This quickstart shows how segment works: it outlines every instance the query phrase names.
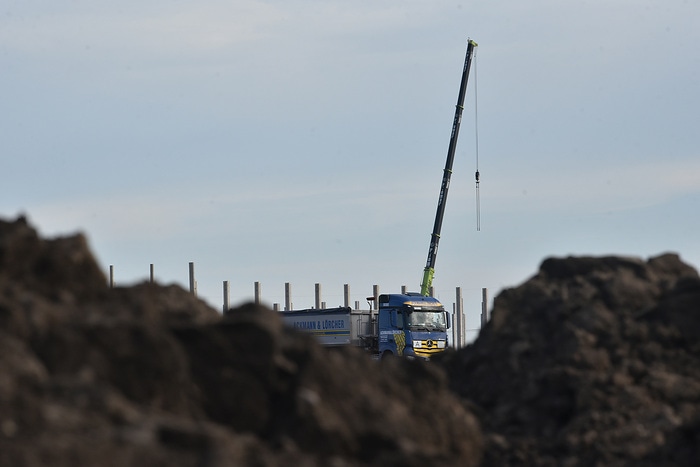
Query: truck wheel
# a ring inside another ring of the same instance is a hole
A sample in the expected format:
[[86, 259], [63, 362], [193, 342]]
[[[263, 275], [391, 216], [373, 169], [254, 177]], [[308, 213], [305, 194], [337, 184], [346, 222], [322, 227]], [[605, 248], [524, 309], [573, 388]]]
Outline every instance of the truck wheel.
[[383, 352], [383, 353], [381, 357], [382, 360], [386, 359], [390, 359], [394, 357], [394, 354], [390, 351], [386, 350], [388, 351]]

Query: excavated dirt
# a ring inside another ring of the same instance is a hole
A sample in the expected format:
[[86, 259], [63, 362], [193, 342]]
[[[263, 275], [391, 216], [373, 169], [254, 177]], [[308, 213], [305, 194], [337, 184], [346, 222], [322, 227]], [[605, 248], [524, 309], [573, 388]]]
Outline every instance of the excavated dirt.
[[355, 348], [328, 351], [310, 338], [283, 327], [275, 312], [249, 304], [222, 315], [179, 287], [148, 284], [110, 290], [82, 235], [42, 241], [22, 217], [14, 222], [0, 221], [0, 465], [15, 466], [306, 466], [355, 466], [479, 465], [483, 443], [478, 422], [449, 391], [447, 377], [436, 366], [402, 361], [376, 362]]
[[671, 253], [647, 260], [621, 257], [546, 259], [537, 274], [521, 286], [503, 291], [495, 300], [492, 318], [471, 347], [446, 356], [441, 362], [451, 378], [451, 389], [478, 410], [487, 442], [483, 465], [582, 466], [622, 466], [697, 465], [700, 458], [700, 281], [696, 271]]
[[428, 364], [403, 360], [373, 361], [356, 349], [323, 349], [309, 337], [283, 327], [275, 312], [250, 304], [222, 315], [179, 287], [145, 283], [129, 287], [110, 289], [82, 234], [43, 240], [24, 218], [0, 222], [0, 466], [296, 466], [480, 466], [528, 465], [539, 466], [623, 466], [696, 465], [700, 451], [700, 276], [673, 253], [646, 260], [619, 257], [546, 259], [531, 280], [497, 295], [491, 320], [473, 344], [459, 352], [449, 351]]

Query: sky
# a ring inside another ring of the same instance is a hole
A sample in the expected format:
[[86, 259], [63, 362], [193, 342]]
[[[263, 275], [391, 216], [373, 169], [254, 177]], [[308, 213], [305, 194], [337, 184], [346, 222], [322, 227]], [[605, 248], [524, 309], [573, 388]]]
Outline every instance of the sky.
[[[0, 187], [0, 217], [10, 221], [23, 213], [45, 238], [84, 232], [105, 275], [113, 265], [117, 286], [148, 280], [151, 263], [158, 283], [189, 286], [189, 262], [194, 263], [198, 295], [218, 310], [223, 304], [223, 281], [230, 282], [232, 306], [253, 299], [254, 282], [260, 282], [264, 304], [284, 303], [285, 282], [291, 283], [293, 308], [313, 307], [316, 282], [328, 307], [342, 305], [344, 283], [363, 309], [375, 283], [382, 293], [419, 290], [428, 251], [468, 38], [479, 43], [472, 67], [436, 264], [435, 295], [451, 310], [459, 286], [463, 291], [467, 328], [479, 328], [482, 288], [487, 288], [490, 304], [501, 290], [524, 283], [547, 257], [619, 255], [647, 258], [671, 251], [696, 268], [700, 265], [700, 155], [697, 126], [700, 103], [700, 2], [689, 0], [488, 1], [484, 2], [363, 0], [109, 1], [0, 0], [0, 127], [3, 181]], [[474, 172], [480, 170], [479, 232]]]

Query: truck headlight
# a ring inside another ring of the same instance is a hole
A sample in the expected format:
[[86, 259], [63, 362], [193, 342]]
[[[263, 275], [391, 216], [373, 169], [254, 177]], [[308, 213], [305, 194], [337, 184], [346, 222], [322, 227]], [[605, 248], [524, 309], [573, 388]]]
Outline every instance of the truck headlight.
[[444, 349], [446, 344], [446, 341], [442, 340], [438, 340], [440, 341], [437, 341], [437, 347], [440, 349]]
[[416, 348], [421, 348], [422, 346], [422, 345], [421, 341], [415, 340], [417, 341], [413, 341], [413, 347]]

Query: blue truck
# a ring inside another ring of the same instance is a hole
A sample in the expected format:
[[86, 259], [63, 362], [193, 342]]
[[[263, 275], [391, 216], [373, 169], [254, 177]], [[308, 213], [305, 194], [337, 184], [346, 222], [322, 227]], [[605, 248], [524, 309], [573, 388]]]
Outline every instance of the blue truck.
[[308, 309], [279, 312], [286, 325], [314, 335], [322, 345], [329, 346], [350, 345], [360, 347], [379, 358], [394, 356], [426, 359], [447, 349], [449, 345], [447, 330], [450, 326], [449, 316], [442, 305], [437, 299], [417, 293], [383, 294], [378, 297], [378, 310], [353, 310], [348, 307], [342, 307], [326, 309]]

